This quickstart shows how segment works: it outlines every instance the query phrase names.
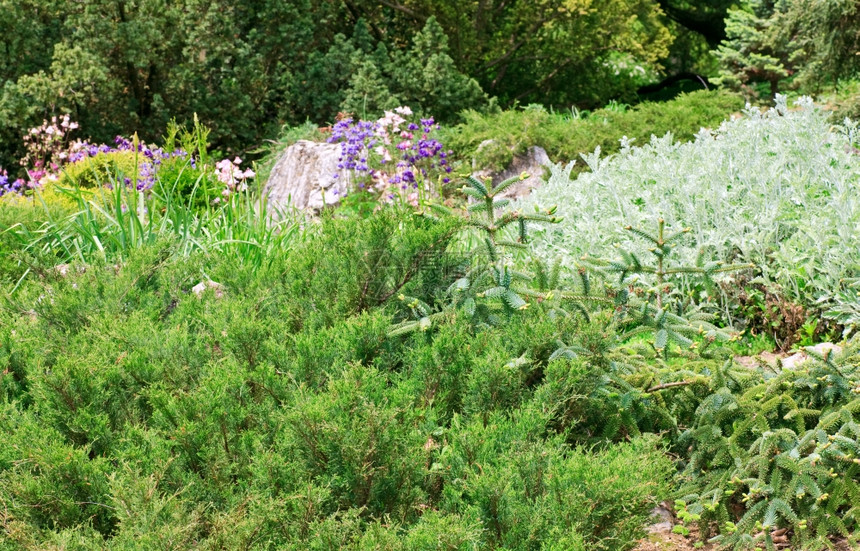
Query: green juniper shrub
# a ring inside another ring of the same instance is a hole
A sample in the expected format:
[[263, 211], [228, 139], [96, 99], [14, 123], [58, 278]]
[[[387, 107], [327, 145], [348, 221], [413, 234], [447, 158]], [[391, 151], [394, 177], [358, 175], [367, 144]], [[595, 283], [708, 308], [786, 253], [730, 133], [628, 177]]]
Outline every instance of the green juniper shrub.
[[449, 421], [454, 414], [462, 410], [467, 390], [467, 381], [476, 364], [487, 352], [489, 348], [503, 345], [496, 336], [487, 334], [477, 335], [465, 324], [454, 318], [448, 323], [440, 324], [436, 333], [417, 332], [411, 335], [402, 346], [402, 357], [398, 363], [407, 381], [414, 385], [419, 407], [433, 407], [442, 421]]
[[385, 374], [367, 367], [354, 364], [345, 368], [342, 374], [329, 380], [323, 392], [299, 391], [280, 439], [283, 452], [299, 464], [306, 478], [313, 479], [330, 489], [329, 506], [336, 508], [356, 507], [369, 516], [389, 515], [399, 522], [414, 520], [419, 505], [426, 502], [427, 498], [422, 486], [425, 476], [429, 452], [423, 446], [427, 439], [428, 428], [436, 427], [432, 411], [414, 407], [410, 396], [390, 387], [391, 382]]
[[500, 412], [493, 413], [488, 420], [455, 418], [432, 467], [445, 481], [440, 506], [444, 509], [464, 512], [477, 510], [481, 516], [491, 547], [512, 549], [542, 549], [562, 533], [573, 542], [583, 540], [589, 549], [615, 549], [627, 546], [639, 531], [652, 506], [652, 500], [668, 491], [667, 482], [672, 470], [671, 463], [660, 450], [655, 439], [641, 439], [597, 453], [569, 449], [561, 438], [553, 437], [543, 440], [539, 435], [546, 421], [545, 414], [531, 408], [522, 408], [511, 415]]
[[[7, 445], [0, 449], [0, 498], [6, 505], [0, 548], [134, 548], [423, 549], [478, 549], [621, 548], [631, 546], [654, 500], [664, 498], [670, 462], [655, 439], [607, 440], [600, 451], [570, 448], [568, 434], [555, 428], [541, 398], [555, 395], [556, 366], [573, 360], [551, 359], [558, 334], [571, 343], [582, 330], [581, 317], [545, 314], [540, 307], [519, 311], [501, 326], [475, 326], [462, 311], [449, 311], [435, 320], [433, 330], [388, 337], [393, 322], [402, 315], [398, 292], [417, 294], [444, 308], [450, 284], [460, 276], [461, 256], [431, 256], [445, 247], [461, 222], [389, 210], [365, 220], [328, 218], [263, 264], [246, 264], [234, 256], [202, 251], [184, 256], [170, 238], [133, 246], [124, 258], [109, 257], [69, 266], [63, 275], [48, 264], [6, 293], [0, 309], [0, 431]], [[222, 284], [197, 295], [191, 288], [207, 279]]]
[[108, 476], [112, 469], [109, 461], [105, 458], [91, 456], [91, 449], [85, 446], [77, 446], [63, 439], [61, 435], [42, 423], [38, 415], [31, 411], [19, 411], [16, 402], [2, 404], [0, 430], [4, 444], [0, 457], [0, 496], [11, 519], [24, 523], [33, 531], [60, 531], [89, 521], [97, 531], [106, 533], [112, 530], [115, 522], [109, 503]]
[[323, 219], [319, 238], [296, 249], [291, 256], [290, 265], [284, 275], [284, 285], [296, 294], [299, 310], [287, 314], [303, 318], [301, 324], [313, 329], [330, 325], [333, 320], [377, 307], [400, 294], [417, 292], [433, 297], [433, 285], [448, 269], [448, 258], [443, 252], [462, 222], [452, 217], [440, 222], [428, 217], [386, 208], [377, 215], [360, 222], [330, 217]]
[[676, 140], [689, 141], [703, 127], [715, 127], [744, 106], [741, 96], [726, 92], [699, 91], [681, 95], [670, 101], [653, 103], [645, 102], [625, 111], [602, 109], [588, 114], [578, 113], [574, 117], [552, 112], [539, 106], [484, 114], [474, 111], [466, 111], [463, 115], [466, 121], [449, 130], [444, 142], [465, 158], [476, 158], [478, 166], [500, 170], [509, 165], [514, 155], [524, 153], [528, 147], [539, 146], [545, 149], [552, 160], [563, 163], [578, 159], [580, 154], [593, 152], [597, 147], [606, 154], [618, 151], [620, 139], [624, 136], [646, 143], [652, 134], [660, 136], [670, 131]]

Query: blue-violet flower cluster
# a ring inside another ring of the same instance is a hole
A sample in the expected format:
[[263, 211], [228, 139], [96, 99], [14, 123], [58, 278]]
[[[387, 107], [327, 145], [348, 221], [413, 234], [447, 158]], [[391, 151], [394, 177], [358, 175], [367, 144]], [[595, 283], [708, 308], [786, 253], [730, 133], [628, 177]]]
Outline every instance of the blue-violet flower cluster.
[[22, 194], [27, 189], [26, 182], [22, 179], [18, 179], [10, 181], [7, 171], [0, 168], [0, 197], [9, 193], [13, 193]]
[[[443, 182], [447, 183], [451, 172], [450, 159], [451, 151], [445, 151], [443, 145], [431, 135], [440, 128], [433, 118], [421, 119], [417, 122], [410, 122], [405, 118], [413, 114], [409, 107], [399, 107], [391, 111], [386, 111], [383, 117], [375, 121], [355, 120], [351, 118], [345, 118], [334, 125], [328, 143], [340, 143], [339, 170], [349, 171], [355, 188], [379, 193], [387, 200], [393, 200], [397, 195], [404, 196], [411, 202], [416, 203], [419, 191], [429, 191], [429, 183], [434, 176], [441, 175]], [[340, 177], [339, 173], [333, 175], [334, 180]]]

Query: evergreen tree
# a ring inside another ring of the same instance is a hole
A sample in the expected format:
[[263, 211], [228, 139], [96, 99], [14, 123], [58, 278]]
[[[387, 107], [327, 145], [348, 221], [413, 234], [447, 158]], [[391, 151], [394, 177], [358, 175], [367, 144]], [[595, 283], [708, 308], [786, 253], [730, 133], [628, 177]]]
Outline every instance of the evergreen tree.
[[860, 8], [855, 0], [750, 0], [745, 8], [730, 10], [726, 23], [727, 38], [715, 52], [722, 65], [720, 81], [728, 85], [738, 87], [757, 82], [769, 83], [771, 93], [777, 93], [783, 80], [792, 76], [798, 85], [815, 86], [827, 81], [832, 82], [856, 76], [860, 71]]
[[718, 82], [734, 87], [739, 87], [751, 82], [762, 81], [769, 83], [771, 93], [776, 94], [779, 89], [779, 82], [790, 74], [785, 65], [788, 55], [786, 48], [775, 39], [772, 18], [774, 11], [773, 2], [766, 0], [751, 0], [751, 10], [738, 9], [730, 10], [726, 22], [726, 30], [727, 38], [715, 52], [722, 65]]
[[391, 93], [380, 70], [374, 62], [368, 59], [361, 63], [350, 78], [349, 85], [341, 105], [341, 110], [352, 114], [363, 119], [372, 118], [381, 114], [383, 110], [392, 109], [400, 104], [400, 100]]

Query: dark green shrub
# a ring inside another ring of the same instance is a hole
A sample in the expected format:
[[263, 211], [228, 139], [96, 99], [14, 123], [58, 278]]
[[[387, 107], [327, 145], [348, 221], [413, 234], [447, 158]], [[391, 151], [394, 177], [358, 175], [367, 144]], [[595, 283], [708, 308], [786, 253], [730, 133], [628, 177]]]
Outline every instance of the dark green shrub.
[[836, 534], [856, 542], [856, 531], [860, 517], [860, 425], [857, 420], [860, 406], [860, 373], [856, 345], [841, 354], [829, 352], [822, 356], [809, 349], [811, 359], [797, 368], [785, 370], [775, 376], [750, 378], [741, 389], [722, 387], [703, 400], [696, 413], [696, 421], [682, 436], [679, 443], [690, 450], [690, 459], [685, 471], [688, 481], [683, 499], [691, 513], [699, 516], [701, 528], [706, 535], [715, 521], [722, 543], [740, 548], [762, 543], [773, 549], [772, 530], [786, 528], [794, 542], [806, 549], [830, 548], [830, 537]]

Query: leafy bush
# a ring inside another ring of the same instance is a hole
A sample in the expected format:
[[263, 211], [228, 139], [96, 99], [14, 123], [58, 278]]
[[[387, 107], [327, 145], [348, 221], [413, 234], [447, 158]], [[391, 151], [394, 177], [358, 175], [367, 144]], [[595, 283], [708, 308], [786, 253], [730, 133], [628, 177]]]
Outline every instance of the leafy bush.
[[535, 251], [546, 259], [612, 255], [616, 243], [626, 248], [632, 239], [624, 226], [648, 226], [661, 216], [673, 229], [689, 226], [692, 246], [679, 252], [680, 262], [694, 264], [702, 249], [711, 260], [752, 262], [760, 267], [764, 281], [778, 284], [789, 299], [825, 308], [829, 300], [860, 263], [853, 241], [860, 214], [860, 204], [856, 199], [860, 158], [850, 152], [852, 126], [835, 133], [825, 115], [806, 98], [792, 111], [781, 97], [774, 108], [764, 113], [749, 108], [743, 118], [724, 123], [717, 131], [700, 131], [693, 143], [674, 143], [672, 137], [654, 138], [644, 147], [633, 147], [625, 140], [618, 155], [600, 159], [599, 152], [583, 156], [591, 171], [571, 180], [570, 167], [555, 166], [548, 183], [522, 202], [524, 210], [533, 203], [558, 204], [558, 214], [565, 219], [560, 225], [535, 233]]
[[132, 179], [137, 170], [138, 158], [132, 151], [116, 151], [85, 158], [79, 161], [71, 163], [65, 166], [57, 182], [61, 187], [69, 187], [96, 188], [108, 183], [115, 184], [122, 181], [126, 178]]
[[544, 148], [551, 159], [561, 162], [578, 158], [581, 153], [589, 153], [599, 146], [606, 154], [617, 151], [620, 137], [627, 136], [632, 139], [647, 140], [652, 134], [661, 135], [670, 131], [678, 140], [691, 140], [701, 127], [715, 127], [732, 113], [744, 107], [740, 97], [726, 92], [711, 92], [701, 91], [683, 95], [670, 101], [659, 103], [642, 103], [631, 109], [621, 110], [609, 107], [586, 114], [574, 111], [572, 115], [550, 112], [539, 106], [529, 106], [522, 110], [508, 110], [490, 114], [468, 111], [463, 114], [465, 121], [451, 130], [445, 140], [461, 157], [477, 159], [478, 166], [501, 169], [508, 165], [515, 154], [523, 153], [527, 148], [537, 145]]

